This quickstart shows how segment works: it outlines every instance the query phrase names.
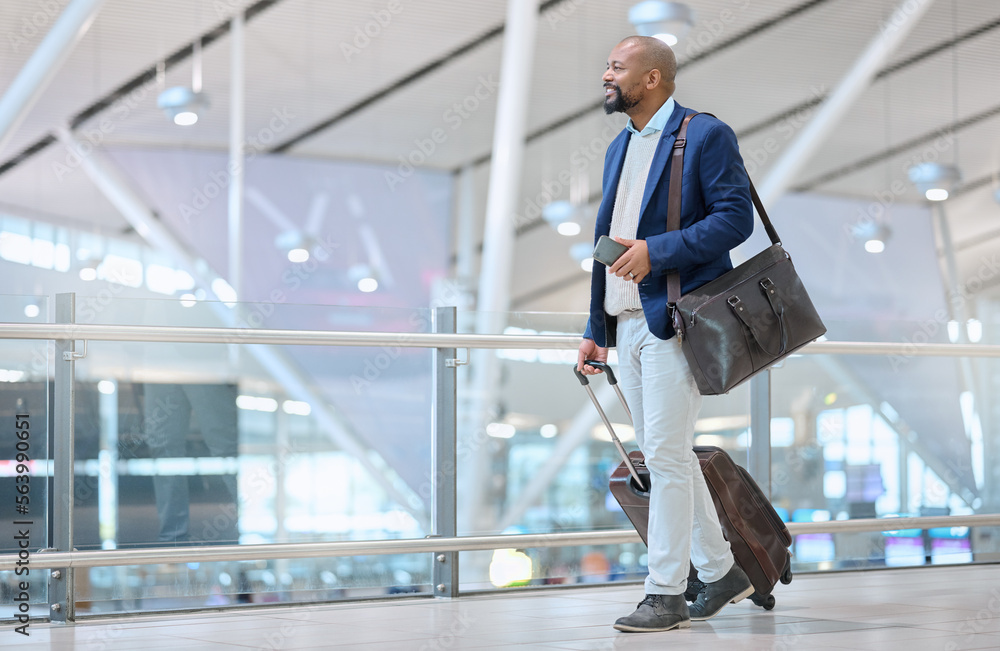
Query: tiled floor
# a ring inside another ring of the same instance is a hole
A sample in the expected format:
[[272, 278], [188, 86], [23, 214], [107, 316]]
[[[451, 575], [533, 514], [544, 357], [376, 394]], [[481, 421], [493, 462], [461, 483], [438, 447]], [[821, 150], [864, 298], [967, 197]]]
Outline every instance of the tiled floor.
[[718, 617], [685, 630], [646, 634], [625, 634], [610, 628], [616, 618], [631, 611], [641, 596], [641, 586], [583, 588], [464, 597], [454, 600], [419, 599], [288, 608], [257, 608], [235, 612], [140, 617], [80, 623], [72, 627], [33, 624], [29, 641], [7, 628], [0, 630], [0, 648], [72, 651], [255, 649], [334, 649], [432, 651], [459, 649], [608, 649], [789, 650], [900, 649], [907, 651], [1000, 649], [1000, 565], [927, 568], [799, 576], [789, 585], [776, 587], [777, 606], [770, 613], [746, 601], [727, 607]]

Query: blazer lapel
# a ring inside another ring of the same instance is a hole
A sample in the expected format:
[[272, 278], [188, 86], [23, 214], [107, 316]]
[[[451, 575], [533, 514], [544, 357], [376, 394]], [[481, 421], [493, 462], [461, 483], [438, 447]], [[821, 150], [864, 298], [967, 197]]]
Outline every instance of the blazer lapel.
[[653, 192], [659, 183], [661, 177], [669, 162], [674, 142], [676, 141], [676, 134], [688, 110], [675, 101], [675, 107], [662, 132], [651, 165], [644, 189], [643, 197], [640, 212], [640, 223], [645, 213]]

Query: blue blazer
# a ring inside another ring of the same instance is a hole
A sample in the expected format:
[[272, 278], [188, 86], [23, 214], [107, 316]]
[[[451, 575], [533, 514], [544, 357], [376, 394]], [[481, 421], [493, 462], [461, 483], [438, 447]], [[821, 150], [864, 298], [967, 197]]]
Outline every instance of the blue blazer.
[[[697, 112], [677, 104], [660, 136], [644, 191], [636, 238], [646, 240], [651, 262], [651, 273], [637, 285], [649, 331], [661, 339], [668, 339], [675, 334], [667, 309], [667, 273], [679, 270], [683, 295], [732, 269], [729, 251], [750, 237], [753, 230], [753, 212], [748, 178], [733, 130], [718, 119], [704, 114], [692, 119], [688, 127], [684, 162], [680, 230], [667, 233], [666, 218], [672, 147], [684, 116]], [[630, 135], [628, 129], [624, 129], [609, 146], [606, 154], [602, 186], [603, 198], [597, 214], [595, 240], [609, 234], [616, 195]], [[604, 312], [607, 267], [595, 261], [593, 268], [589, 322], [584, 335], [603, 347], [615, 347], [617, 318]]]

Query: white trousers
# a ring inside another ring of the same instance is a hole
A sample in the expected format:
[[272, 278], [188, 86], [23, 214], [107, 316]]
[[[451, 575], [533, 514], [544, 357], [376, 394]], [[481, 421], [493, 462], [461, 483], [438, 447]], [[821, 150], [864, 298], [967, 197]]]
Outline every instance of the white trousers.
[[729, 543], [724, 538], [715, 508], [697, 458], [692, 449], [695, 424], [702, 400], [677, 337], [662, 341], [649, 331], [642, 311], [629, 311], [618, 316], [617, 338], [620, 384], [632, 413], [637, 443], [644, 456], [651, 478], [648, 536], [648, 576], [645, 583], [646, 594], [678, 595], [686, 590], [690, 559], [698, 571], [699, 579], [707, 583], [719, 580], [731, 569], [734, 562]]

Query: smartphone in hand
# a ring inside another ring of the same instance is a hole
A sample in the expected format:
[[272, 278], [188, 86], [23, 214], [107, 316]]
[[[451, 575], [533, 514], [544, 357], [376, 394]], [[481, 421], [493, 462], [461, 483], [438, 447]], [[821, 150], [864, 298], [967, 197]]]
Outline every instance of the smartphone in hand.
[[593, 254], [593, 258], [597, 261], [609, 267], [613, 265], [615, 261], [629, 248], [624, 245], [614, 240], [607, 236], [602, 235], [598, 241]]

